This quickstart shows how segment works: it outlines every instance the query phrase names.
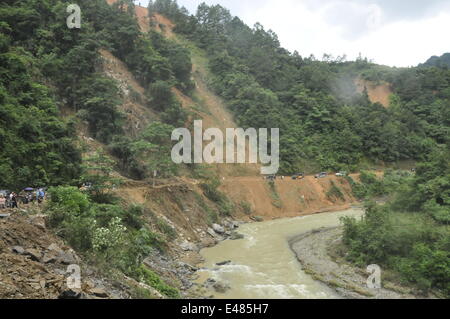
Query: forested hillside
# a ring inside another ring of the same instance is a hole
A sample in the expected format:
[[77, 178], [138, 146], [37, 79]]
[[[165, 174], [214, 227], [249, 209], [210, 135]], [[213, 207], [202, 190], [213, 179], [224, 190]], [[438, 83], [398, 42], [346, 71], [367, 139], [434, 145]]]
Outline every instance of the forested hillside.
[[450, 53], [446, 53], [439, 57], [438, 56], [434, 56], [427, 60], [424, 64], [424, 66], [432, 67], [436, 67], [449, 68], [450, 66]]
[[[123, 131], [124, 114], [118, 109], [122, 96], [116, 82], [102, 73], [99, 48], [106, 49], [125, 62], [148, 93], [144, 102], [159, 112], [159, 118], [167, 125], [183, 126], [186, 116], [169, 88], [176, 86], [187, 92], [192, 86], [190, 79], [191, 65], [189, 52], [175, 43], [168, 41], [154, 32], [147, 36], [141, 36], [141, 32], [134, 15], [134, 8], [131, 1], [119, 1], [110, 7], [104, 0], [78, 1], [83, 10], [83, 24], [81, 29], [69, 29], [66, 25], [66, 2], [56, 0], [2, 1], [0, 8], [1, 30], [1, 124], [0, 173], [4, 179], [2, 186], [15, 189], [28, 185], [37, 186], [76, 182], [80, 174], [81, 155], [74, 142], [76, 124], [82, 122], [88, 123], [90, 135], [99, 141], [110, 145], [112, 153], [123, 160], [123, 169], [135, 178], [145, 176], [145, 168], [137, 164], [134, 153], [143, 152], [152, 145], [137, 142], [150, 142], [154, 137], [147, 135], [135, 141], [128, 140]], [[58, 117], [58, 107], [72, 110], [77, 116], [66, 121]], [[133, 141], [138, 150], [132, 153]]]
[[[237, 17], [233, 17], [227, 9], [220, 6], [200, 5], [195, 15], [190, 15], [173, 0], [157, 0], [150, 4], [150, 9], [161, 13], [172, 19], [176, 25], [175, 31], [193, 41], [206, 50], [210, 58], [210, 67], [216, 77], [210, 83], [226, 101], [235, 114], [240, 124], [246, 127], [280, 127], [281, 133], [282, 173], [289, 173], [307, 168], [340, 169], [356, 170], [364, 163], [392, 162], [409, 159], [420, 160], [438, 144], [448, 143], [450, 114], [450, 70], [442, 68], [426, 68], [394, 69], [376, 65], [362, 58], [352, 62], [346, 62], [344, 57], [325, 56], [320, 60], [315, 57], [302, 57], [300, 52], [291, 53], [281, 47], [276, 34], [259, 24], [250, 27]], [[374, 81], [386, 81], [391, 83], [395, 93], [392, 97], [392, 105], [389, 109], [370, 103], [366, 95], [356, 93], [354, 79], [359, 76]]]
[[[395, 167], [405, 160], [417, 167], [417, 174], [403, 178], [389, 172], [382, 182], [367, 172], [362, 174], [361, 183], [342, 179], [342, 185], [352, 183], [354, 195], [364, 200], [386, 195], [390, 201], [386, 206], [369, 205], [367, 217], [361, 221], [345, 220], [345, 240], [349, 261], [356, 263], [379, 263], [401, 274], [404, 280], [418, 284], [425, 291], [435, 287], [449, 295], [449, 261], [450, 181], [449, 160], [450, 138], [450, 72], [447, 55], [432, 58], [424, 64], [413, 68], [393, 68], [375, 64], [362, 57], [354, 61], [328, 55], [320, 58], [283, 49], [275, 33], [259, 24], [250, 27], [222, 6], [201, 4], [193, 15], [172, 0], [150, 0], [148, 20], [137, 20], [133, 0], [75, 0], [82, 9], [82, 28], [70, 30], [66, 24], [68, 2], [61, 0], [1, 0], [0, 11], [0, 189], [21, 190], [27, 187], [48, 187], [51, 198], [44, 210], [51, 228], [76, 250], [97, 264], [152, 286], [166, 297], [180, 297], [180, 292], [141, 264], [145, 257], [164, 251], [177, 237], [176, 229], [150, 209], [115, 196], [123, 180], [145, 189], [142, 202], [147, 205], [148, 180], [156, 169], [159, 179], [179, 178], [186, 183], [168, 183], [181, 189], [163, 191], [153, 187], [154, 206], [187, 228], [206, 228], [237, 210], [252, 212], [248, 202], [232, 203], [219, 189], [222, 176], [215, 176], [201, 165], [176, 166], [171, 160], [171, 133], [176, 126], [192, 129], [192, 121], [211, 111], [205, 108], [199, 91], [215, 103], [220, 100], [220, 121], [224, 120], [225, 108], [232, 113], [238, 125], [245, 128], [280, 128], [281, 175], [330, 171], [358, 172], [363, 169]], [[367, 91], [357, 89], [360, 82], [386, 86], [392, 93], [386, 106], [372, 102]], [[139, 87], [126, 86], [105, 71], [105, 56], [121, 66]], [[137, 125], [131, 133], [125, 123], [140, 114], [123, 107], [125, 99], [149, 111], [143, 126]], [[280, 200], [273, 187], [271, 204]], [[161, 22], [161, 15], [173, 25], [173, 30]], [[202, 59], [202, 71], [192, 62]], [[124, 193], [136, 196], [128, 189]], [[188, 99], [192, 108], [185, 107]], [[197, 180], [187, 183], [188, 177]]]
[[[364, 166], [406, 160], [423, 160], [425, 155], [438, 145], [448, 143], [450, 114], [450, 72], [447, 68], [429, 67], [394, 69], [375, 65], [362, 58], [354, 62], [346, 62], [344, 57], [303, 57], [297, 52], [291, 53], [281, 47], [276, 34], [260, 25], [249, 27], [223, 7], [201, 5], [195, 15], [190, 15], [173, 1], [160, 0], [150, 3], [150, 10], [162, 13], [174, 21], [177, 33], [193, 41], [207, 52], [214, 77], [209, 83], [225, 100], [240, 124], [245, 127], [280, 127], [282, 174], [323, 169], [343, 169], [355, 171]], [[32, 181], [39, 184], [54, 184], [75, 179], [79, 171], [79, 157], [69, 140], [73, 123], [63, 123], [56, 115], [57, 107], [68, 107], [74, 110], [80, 120], [87, 121], [91, 134], [100, 141], [112, 145], [113, 152], [124, 159], [124, 168], [131, 177], [145, 176], [127, 141], [121, 132], [124, 115], [118, 109], [121, 97], [115, 82], [98, 72], [99, 58], [98, 49], [105, 48], [126, 63], [146, 90], [149, 106], [159, 112], [161, 121], [168, 125], [183, 126], [187, 117], [169, 88], [175, 86], [187, 93], [192, 89], [190, 54], [188, 50], [154, 32], [141, 37], [131, 1], [119, 1], [110, 7], [103, 1], [82, 1], [84, 25], [81, 29], [70, 30], [65, 25], [65, 4], [61, 1], [5, 1], [1, 8], [2, 26], [2, 103], [8, 107], [2, 108], [5, 131], [2, 139], [1, 172], [10, 177], [13, 169], [21, 175], [5, 185], [19, 185]], [[359, 77], [376, 82], [385, 81], [391, 84], [394, 92], [389, 109], [370, 102], [366, 94], [357, 94], [355, 79]], [[20, 120], [28, 114], [19, 108], [40, 116], [32, 116], [35, 122]], [[35, 152], [33, 156], [26, 156], [27, 152]]]

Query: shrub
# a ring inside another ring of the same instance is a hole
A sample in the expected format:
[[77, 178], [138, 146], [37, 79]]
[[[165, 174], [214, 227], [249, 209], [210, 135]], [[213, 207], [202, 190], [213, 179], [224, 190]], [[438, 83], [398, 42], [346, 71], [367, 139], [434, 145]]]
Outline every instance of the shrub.
[[160, 231], [164, 234], [168, 236], [166, 237], [170, 240], [172, 240], [176, 239], [177, 235], [177, 233], [175, 229], [162, 219], [158, 219], [157, 222], [157, 226]]
[[94, 230], [93, 237], [93, 249], [96, 251], [105, 251], [117, 248], [123, 242], [126, 229], [122, 224], [121, 219], [117, 217], [113, 217], [109, 223], [107, 228], [105, 227], [101, 227]]
[[139, 279], [141, 281], [145, 283], [154, 288], [167, 297], [175, 299], [180, 297], [179, 291], [175, 288], [170, 286], [163, 281], [158, 275], [151, 270], [142, 265], [136, 270], [136, 275]]
[[234, 206], [231, 202], [226, 196], [226, 195], [219, 191], [218, 188], [220, 184], [219, 180], [215, 179], [208, 183], [204, 183], [200, 184], [201, 189], [203, 190], [204, 194], [207, 198], [215, 203], [221, 215], [230, 216], [234, 208]]
[[169, 108], [174, 100], [173, 94], [171, 90], [171, 86], [165, 81], [157, 81], [149, 86], [148, 94], [152, 105], [156, 110], [160, 111], [164, 111]]
[[329, 190], [326, 194], [327, 197], [330, 198], [337, 198], [343, 200], [345, 199], [344, 195], [340, 189], [341, 188], [337, 187], [333, 180], [332, 182], [331, 180], [330, 185], [331, 185]]
[[144, 223], [142, 219], [143, 211], [143, 207], [139, 205], [131, 205], [125, 212], [123, 219], [124, 224], [132, 229], [138, 230], [142, 228], [144, 225]]
[[250, 203], [246, 201], [241, 201], [240, 204], [241, 207], [244, 213], [244, 214], [249, 215], [251, 215], [253, 211]]

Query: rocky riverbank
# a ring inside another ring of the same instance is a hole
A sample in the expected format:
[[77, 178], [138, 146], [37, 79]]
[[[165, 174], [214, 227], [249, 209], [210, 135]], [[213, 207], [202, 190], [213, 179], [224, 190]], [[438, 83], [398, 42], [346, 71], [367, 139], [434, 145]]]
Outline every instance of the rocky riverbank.
[[324, 228], [308, 232], [294, 237], [289, 240], [289, 245], [296, 255], [304, 271], [316, 279], [335, 289], [343, 298], [358, 299], [406, 299], [423, 298], [416, 295], [412, 288], [401, 286], [397, 283], [393, 283], [382, 276], [382, 288], [378, 289], [369, 289], [367, 286], [367, 279], [370, 274], [366, 273], [365, 269], [358, 268], [344, 261], [336, 252], [337, 248], [341, 246], [342, 232], [342, 227], [336, 228]]
[[[204, 231], [199, 230], [201, 242], [194, 242], [184, 239], [176, 244], [177, 248], [173, 247], [178, 252], [178, 256], [173, 259], [168, 259], [164, 262], [160, 257], [155, 258], [149, 257], [143, 263], [151, 268], [162, 269], [166, 268], [168, 270], [172, 269], [182, 284], [180, 289], [184, 298], [211, 298], [209, 289], [213, 287], [215, 291], [223, 291], [230, 288], [210, 278], [205, 278], [204, 282], [200, 284], [198, 282], [199, 277], [198, 271], [201, 270], [204, 260], [200, 253], [203, 248], [209, 248], [215, 246], [221, 242], [227, 240], [235, 240], [242, 239], [243, 235], [238, 232], [239, 226], [245, 222], [234, 220], [230, 218], [226, 218], [219, 224], [213, 224]], [[161, 262], [166, 263], [166, 267], [161, 267]], [[224, 261], [224, 265], [230, 262]]]
[[[93, 268], [84, 263], [74, 250], [65, 245], [63, 241], [46, 228], [45, 215], [30, 215], [24, 210], [12, 210], [0, 217], [0, 299], [55, 299], [59, 298], [94, 299], [130, 299], [129, 289], [118, 282], [106, 279]], [[80, 271], [80, 286], [76, 288], [68, 288], [68, 278], [72, 275], [76, 283], [76, 269], [69, 266], [78, 266]]]

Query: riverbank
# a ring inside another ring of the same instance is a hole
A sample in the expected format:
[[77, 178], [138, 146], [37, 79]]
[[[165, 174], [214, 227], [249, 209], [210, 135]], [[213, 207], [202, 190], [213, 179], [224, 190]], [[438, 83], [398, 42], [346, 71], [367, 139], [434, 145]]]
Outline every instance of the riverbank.
[[408, 299], [425, 298], [415, 294], [412, 288], [403, 286], [388, 280], [382, 276], [382, 288], [378, 289], [369, 289], [366, 282], [369, 275], [365, 270], [354, 266], [346, 262], [336, 252], [341, 245], [343, 227], [333, 227], [331, 228], [321, 228], [317, 230], [313, 230], [291, 238], [289, 241], [289, 246], [295, 254], [302, 267], [303, 271], [307, 273], [317, 280], [322, 282], [333, 289], [344, 298], [357, 299]]
[[225, 298], [238, 299], [328, 299], [343, 298], [336, 291], [302, 270], [301, 266], [288, 244], [288, 240], [300, 233], [305, 233], [321, 227], [335, 227], [340, 224], [339, 219], [344, 216], [361, 216], [363, 210], [356, 208], [345, 211], [271, 220], [257, 223], [250, 223], [242, 224], [237, 231], [245, 237], [238, 240], [225, 240], [212, 247], [203, 249], [199, 252], [204, 262], [197, 266], [199, 270], [194, 274], [195, 279], [194, 292], [200, 297], [221, 299]]

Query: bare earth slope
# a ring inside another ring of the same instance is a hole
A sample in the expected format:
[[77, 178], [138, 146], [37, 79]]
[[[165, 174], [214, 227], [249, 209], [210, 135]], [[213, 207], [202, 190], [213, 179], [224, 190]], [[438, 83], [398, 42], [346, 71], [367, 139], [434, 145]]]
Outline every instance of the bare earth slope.
[[391, 87], [389, 83], [385, 83], [377, 84], [373, 82], [364, 80], [360, 78], [355, 80], [356, 87], [359, 93], [363, 93], [366, 89], [369, 97], [369, 100], [373, 103], [380, 103], [385, 107], [389, 107], [390, 101], [390, 96], [393, 92]]
[[[339, 178], [332, 176], [322, 179], [316, 179], [312, 176], [308, 176], [302, 180], [293, 180], [289, 177], [282, 179], [278, 178], [275, 182], [275, 189], [272, 189], [268, 182], [261, 177], [247, 177], [225, 178], [222, 182], [221, 190], [225, 192], [235, 203], [239, 204], [245, 202], [249, 203], [252, 209], [253, 214], [265, 218], [293, 217], [324, 212], [336, 211], [348, 209], [356, 201], [351, 192], [351, 187], [345, 179]], [[331, 181], [341, 190], [343, 197], [326, 196], [331, 187]]]

